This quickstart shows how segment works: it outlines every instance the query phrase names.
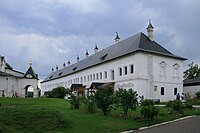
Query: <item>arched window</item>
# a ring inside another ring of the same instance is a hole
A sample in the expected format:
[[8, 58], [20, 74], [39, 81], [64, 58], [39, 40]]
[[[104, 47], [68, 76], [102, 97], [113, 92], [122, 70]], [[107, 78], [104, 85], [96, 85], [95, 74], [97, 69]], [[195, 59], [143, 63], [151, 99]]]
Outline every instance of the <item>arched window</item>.
[[167, 64], [163, 61], [159, 64], [160, 66], [160, 78], [166, 78], [166, 68]]
[[179, 77], [179, 69], [180, 67], [176, 62], [173, 66], [173, 78], [174, 78], [178, 79]]

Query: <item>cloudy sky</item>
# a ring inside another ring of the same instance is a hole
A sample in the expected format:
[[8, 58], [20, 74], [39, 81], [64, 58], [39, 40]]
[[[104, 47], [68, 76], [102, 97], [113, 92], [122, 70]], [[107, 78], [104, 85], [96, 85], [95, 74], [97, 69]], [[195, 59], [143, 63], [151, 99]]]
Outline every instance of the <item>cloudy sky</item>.
[[14, 69], [25, 72], [28, 67], [29, 60], [32, 60], [35, 72], [39, 74], [41, 80], [51, 72], [51, 68], [57, 65], [61, 68], [63, 63], [69, 59], [72, 63], [77, 61], [76, 60], [77, 53], [83, 60], [86, 49], [88, 49], [90, 55], [94, 53], [93, 50], [96, 42], [100, 50], [114, 43], [115, 32], [117, 31], [122, 39], [124, 39], [137, 33], [142, 32], [146, 34], [146, 27], [150, 18], [154, 27], [154, 39], [164, 47], [173, 53], [188, 59], [185, 63], [185, 67], [189, 63], [193, 61], [200, 64], [200, 1], [198, 0], [125, 0], [4, 0], [0, 0], [0, 55], [6, 56], [6, 60]]

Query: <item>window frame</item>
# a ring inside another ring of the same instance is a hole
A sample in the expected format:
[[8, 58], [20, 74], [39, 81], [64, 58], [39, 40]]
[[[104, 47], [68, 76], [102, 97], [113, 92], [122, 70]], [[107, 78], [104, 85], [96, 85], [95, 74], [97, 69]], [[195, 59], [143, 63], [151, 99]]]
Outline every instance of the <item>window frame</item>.
[[161, 87], [161, 95], [164, 95], [165, 91], [165, 88], [163, 87]]

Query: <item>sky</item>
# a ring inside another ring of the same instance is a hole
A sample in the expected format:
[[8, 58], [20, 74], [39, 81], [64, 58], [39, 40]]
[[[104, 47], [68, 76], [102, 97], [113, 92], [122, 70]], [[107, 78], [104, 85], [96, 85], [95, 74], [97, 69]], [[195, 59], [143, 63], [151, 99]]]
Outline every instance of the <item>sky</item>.
[[77, 55], [82, 59], [84, 59], [86, 48], [91, 56], [94, 53], [95, 42], [100, 50], [114, 44], [114, 39], [117, 31], [122, 40], [140, 32], [146, 33], [146, 28], [150, 19], [154, 28], [154, 40], [174, 54], [180, 56], [187, 58], [188, 60], [184, 62], [185, 69], [187, 68], [187, 64], [193, 62], [200, 64], [200, 13], [200, 0], [126, 0], [4, 0], [0, 0], [0, 55], [5, 57], [7, 62], [16, 70], [24, 72], [28, 69], [30, 60], [32, 61], [34, 71], [38, 74], [40, 79], [43, 79], [51, 73], [51, 69], [56, 67], [58, 65], [59, 69], [63, 68], [63, 63], [69, 61], [75, 64]]

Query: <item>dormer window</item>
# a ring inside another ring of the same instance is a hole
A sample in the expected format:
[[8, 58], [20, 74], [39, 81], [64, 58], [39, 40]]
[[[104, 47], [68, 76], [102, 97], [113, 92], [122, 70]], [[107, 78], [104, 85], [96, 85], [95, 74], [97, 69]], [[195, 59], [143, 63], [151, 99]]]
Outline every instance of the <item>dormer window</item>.
[[73, 71], [75, 71], [77, 67], [75, 67], [74, 66]]
[[99, 58], [102, 60], [104, 60], [108, 54], [106, 54], [101, 57]]
[[62, 74], [62, 72], [60, 72], [59, 75], [60, 77]]

